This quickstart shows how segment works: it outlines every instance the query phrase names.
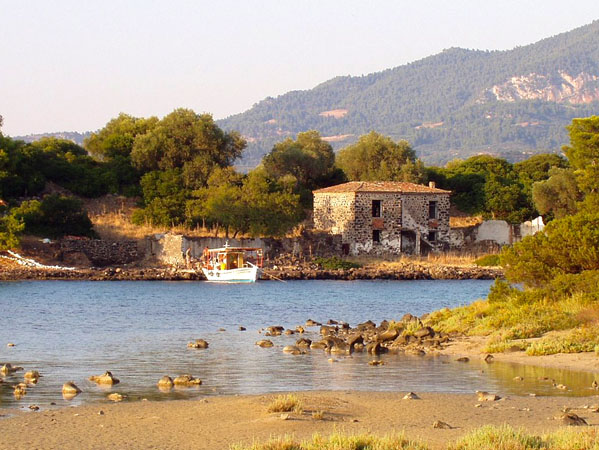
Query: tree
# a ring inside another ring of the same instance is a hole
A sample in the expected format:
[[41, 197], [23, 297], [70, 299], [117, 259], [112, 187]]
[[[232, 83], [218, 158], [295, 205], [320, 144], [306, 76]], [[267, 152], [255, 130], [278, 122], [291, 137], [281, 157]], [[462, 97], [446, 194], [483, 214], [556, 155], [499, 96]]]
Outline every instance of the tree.
[[579, 187], [583, 193], [599, 193], [599, 116], [592, 116], [585, 118], [577, 118], [572, 120], [572, 124], [568, 128], [570, 139], [570, 145], [562, 147], [577, 178]]
[[154, 117], [146, 118], [137, 118], [127, 114], [121, 113], [118, 117], [112, 119], [100, 130], [90, 135], [84, 142], [85, 149], [94, 157], [102, 161], [108, 161], [117, 158], [128, 158], [131, 153], [136, 136], [146, 133], [155, 127], [158, 122], [158, 118]]
[[396, 181], [419, 182], [423, 180], [424, 167], [420, 161], [416, 161], [416, 155], [408, 142], [404, 140], [396, 142], [390, 138], [372, 131], [368, 134], [360, 136], [357, 142], [339, 151], [337, 158], [337, 164], [344, 172], [349, 180], [356, 181]]
[[548, 224], [543, 232], [527, 237], [502, 253], [501, 260], [506, 276], [510, 282], [524, 283], [528, 286], [539, 287], [544, 285], [559, 275], [576, 274], [586, 271], [599, 270], [599, 212], [589, 212], [583, 211], [574, 215], [555, 220]]
[[291, 175], [295, 178], [300, 186], [310, 190], [326, 185], [330, 177], [336, 173], [334, 165], [335, 157], [333, 150], [330, 144], [322, 139], [319, 132], [312, 130], [297, 134], [297, 139], [288, 138], [274, 145], [273, 149], [263, 158], [262, 163], [268, 175], [276, 179]]
[[216, 125], [211, 115], [207, 114], [199, 115], [188, 109], [177, 109], [161, 120], [147, 132], [136, 137], [131, 154], [133, 165], [144, 173], [155, 170], [182, 169], [185, 174], [185, 183], [187, 187], [194, 188], [205, 186], [212, 169], [216, 167], [229, 167], [241, 154], [247, 143], [237, 132], [225, 132]]
[[6, 215], [0, 218], [0, 250], [12, 249], [18, 247], [20, 241], [19, 236], [24, 229], [25, 226], [22, 220], [20, 220], [13, 216], [10, 215]]
[[145, 208], [135, 211], [132, 219], [134, 223], [138, 224], [149, 223], [154, 225], [171, 226], [180, 224], [185, 221], [185, 202], [187, 197], [187, 193], [182, 185], [181, 170], [176, 168], [162, 171], [152, 171], [147, 173], [142, 177], [140, 182], [144, 200]]
[[548, 179], [534, 183], [532, 187], [532, 196], [535, 207], [541, 215], [546, 216], [550, 219], [555, 218], [561, 218], [575, 213], [577, 209], [577, 202], [582, 201], [582, 194], [578, 188], [576, 177], [573, 170], [555, 167], [550, 170]]

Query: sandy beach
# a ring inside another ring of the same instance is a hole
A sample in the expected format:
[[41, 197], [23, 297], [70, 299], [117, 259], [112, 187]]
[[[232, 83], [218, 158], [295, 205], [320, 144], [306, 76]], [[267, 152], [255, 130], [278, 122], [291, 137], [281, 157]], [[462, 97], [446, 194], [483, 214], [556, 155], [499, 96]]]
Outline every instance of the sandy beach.
[[[213, 397], [195, 401], [150, 402], [146, 401], [115, 404], [100, 403], [81, 407], [22, 413], [0, 420], [1, 448], [22, 449], [40, 448], [47, 449], [114, 448], [226, 449], [232, 444], [267, 440], [270, 436], [290, 434], [298, 438], [307, 438], [316, 433], [327, 435], [335, 431], [354, 433], [366, 432], [380, 435], [404, 431], [407, 437], [421, 439], [433, 449], [444, 449], [447, 443], [484, 424], [509, 424], [536, 433], [550, 432], [563, 425], [553, 417], [559, 416], [563, 407], [569, 407], [592, 426], [599, 425], [599, 413], [591, 411], [599, 402], [599, 397], [575, 398], [541, 397], [507, 397], [495, 402], [479, 402], [476, 395], [454, 395], [418, 393], [420, 400], [403, 400], [405, 392], [391, 393], [363, 392], [303, 392], [297, 394], [303, 404], [303, 413], [297, 414], [267, 413], [267, 407], [276, 395]], [[452, 429], [435, 429], [432, 424], [437, 420], [448, 423]], [[314, 411], [324, 411], [323, 420], [318, 420], [311, 416]]]

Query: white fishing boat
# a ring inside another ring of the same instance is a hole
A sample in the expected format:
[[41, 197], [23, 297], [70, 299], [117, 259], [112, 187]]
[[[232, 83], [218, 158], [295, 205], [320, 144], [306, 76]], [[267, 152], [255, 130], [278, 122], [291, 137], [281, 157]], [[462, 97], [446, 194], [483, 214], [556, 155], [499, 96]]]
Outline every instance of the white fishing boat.
[[263, 252], [261, 248], [245, 247], [230, 247], [227, 242], [224, 247], [212, 249], [206, 248], [204, 250], [201, 265], [202, 271], [208, 282], [234, 283], [255, 282], [258, 278], [260, 269], [263, 263]]

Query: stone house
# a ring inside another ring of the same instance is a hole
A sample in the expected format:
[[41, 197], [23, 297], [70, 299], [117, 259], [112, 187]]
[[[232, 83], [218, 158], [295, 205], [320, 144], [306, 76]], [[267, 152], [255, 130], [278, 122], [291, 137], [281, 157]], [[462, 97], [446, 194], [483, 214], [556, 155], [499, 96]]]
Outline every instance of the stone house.
[[386, 253], [399, 254], [403, 253], [418, 254], [441, 250], [448, 247], [450, 226], [449, 225], [450, 191], [435, 188], [432, 182], [427, 186], [404, 182], [350, 182], [314, 191], [314, 207], [313, 212], [315, 229], [342, 236], [342, 245], [344, 254], [382, 254]]

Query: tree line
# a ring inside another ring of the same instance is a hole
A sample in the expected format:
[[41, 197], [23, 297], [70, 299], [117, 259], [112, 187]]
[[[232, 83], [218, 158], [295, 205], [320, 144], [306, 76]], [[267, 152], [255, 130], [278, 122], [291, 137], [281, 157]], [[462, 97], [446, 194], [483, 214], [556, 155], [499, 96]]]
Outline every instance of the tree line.
[[[12, 247], [18, 241], [15, 236], [24, 232], [53, 238], [68, 234], [94, 236], [93, 228], [79, 198], [97, 197], [110, 193], [139, 197], [140, 202], [132, 217], [134, 223], [169, 227], [173, 226], [202, 227], [229, 235], [282, 236], [303, 221], [312, 207], [312, 190], [352, 180], [405, 181], [419, 183], [435, 181], [438, 187], [453, 191], [452, 202], [462, 211], [517, 223], [542, 213], [549, 219], [571, 212], [574, 203], [581, 199], [580, 190], [571, 183], [575, 170], [566, 158], [553, 154], [540, 154], [515, 164], [490, 155], [479, 155], [463, 160], [453, 160], [444, 167], [424, 166], [408, 141], [394, 139], [372, 131], [361, 136], [356, 142], [336, 153], [317, 131], [303, 132], [275, 143], [258, 167], [246, 173], [238, 172], [233, 165], [242, 155], [247, 143], [239, 133], [223, 131], [209, 114], [198, 114], [188, 109], [177, 109], [163, 118], [138, 118], [122, 113], [84, 141], [83, 148], [67, 140], [45, 138], [30, 144], [0, 135], [0, 198], [7, 203], [0, 207], [0, 247]], [[49, 182], [62, 187], [76, 196], [44, 195]]]

